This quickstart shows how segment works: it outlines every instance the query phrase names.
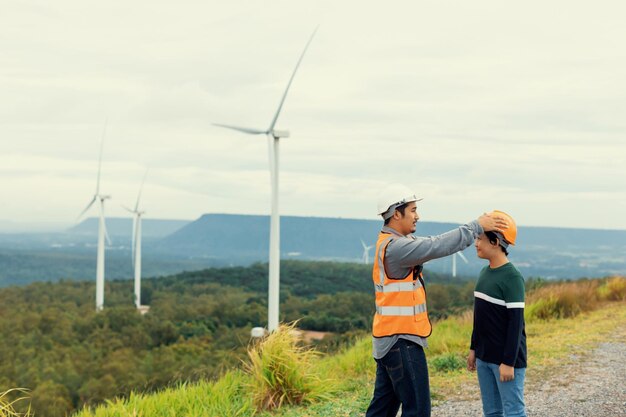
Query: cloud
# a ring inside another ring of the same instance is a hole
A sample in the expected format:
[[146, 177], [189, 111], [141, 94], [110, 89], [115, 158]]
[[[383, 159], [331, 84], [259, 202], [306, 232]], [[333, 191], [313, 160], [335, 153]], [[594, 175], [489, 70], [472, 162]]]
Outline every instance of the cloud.
[[[266, 213], [270, 211], [267, 138], [245, 135], [211, 126], [214, 122], [266, 128], [274, 114], [296, 60], [313, 28], [322, 23], [291, 88], [277, 127], [291, 130], [292, 137], [281, 140], [281, 206], [285, 213], [370, 218], [377, 189], [387, 182], [402, 181], [428, 195], [422, 206], [426, 220], [466, 221], [497, 203], [503, 209], [511, 208], [525, 224], [626, 228], [624, 216], [626, 164], [625, 123], [621, 112], [626, 103], [626, 57], [619, 42], [626, 35], [622, 20], [626, 6], [614, 0], [596, 4], [530, 1], [518, 6], [490, 0], [454, 4], [402, 1], [391, 4], [368, 2], [274, 2], [270, 4], [242, 2], [124, 3], [88, 4], [72, 0], [52, 4], [35, 1], [8, 4], [0, 17], [0, 138], [0, 180], [9, 203], [0, 210], [0, 219], [69, 221], [93, 192], [101, 136], [105, 117], [109, 122], [104, 146], [102, 180], [115, 199], [109, 207], [113, 215], [119, 202], [133, 201], [145, 167], [150, 169], [145, 195], [149, 215], [191, 219], [205, 212]], [[47, 208], [39, 210], [41, 197]]]

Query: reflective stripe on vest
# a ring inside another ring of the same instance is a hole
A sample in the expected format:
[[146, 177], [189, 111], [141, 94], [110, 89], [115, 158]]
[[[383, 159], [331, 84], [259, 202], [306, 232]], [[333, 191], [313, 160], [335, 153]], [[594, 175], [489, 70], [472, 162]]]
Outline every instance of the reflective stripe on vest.
[[383, 255], [387, 245], [389, 244], [392, 239], [391, 235], [390, 237], [386, 239], [381, 243], [380, 243], [378, 247], [378, 251], [377, 255], [379, 268], [379, 284], [382, 288], [384, 285], [385, 278], [384, 265], [384, 260]]
[[402, 307], [400, 306], [386, 306], [382, 307], [380, 306], [376, 306], [376, 312], [381, 315], [390, 316], [411, 316], [415, 315], [419, 313], [423, 313], [427, 311], [426, 304], [419, 304], [421, 305], [409, 306]]
[[414, 280], [416, 281], [410, 282], [395, 283], [384, 285], [375, 285], [376, 292], [410, 292], [414, 291], [422, 286], [421, 282], [418, 280]]
[[398, 334], [409, 334], [427, 338], [431, 333], [432, 327], [428, 318], [425, 290], [421, 276], [417, 270], [413, 269], [403, 278], [390, 278], [386, 275], [384, 264], [387, 248], [395, 236], [385, 232], [381, 232], [378, 237], [376, 248], [376, 255], [372, 275], [374, 283], [376, 299], [376, 314], [374, 315], [373, 332], [374, 337], [383, 337]]

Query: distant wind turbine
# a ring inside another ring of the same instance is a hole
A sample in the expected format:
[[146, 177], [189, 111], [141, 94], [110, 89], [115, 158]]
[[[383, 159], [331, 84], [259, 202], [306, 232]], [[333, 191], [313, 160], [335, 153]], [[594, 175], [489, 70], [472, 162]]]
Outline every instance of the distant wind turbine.
[[463, 254], [461, 251], [454, 253], [452, 256], [452, 276], [455, 277], [456, 277], [457, 273], [456, 262], [456, 255], [460, 255], [459, 256], [467, 265], [468, 261], [467, 259]]
[[369, 250], [374, 247], [372, 246], [374, 245], [367, 246], [363, 240], [361, 239], [363, 250], [362, 260], [364, 264], [369, 264]]
[[96, 311], [102, 311], [104, 304], [104, 282], [105, 278], [104, 274], [105, 258], [105, 237], [109, 244], [111, 244], [106, 228], [104, 212], [104, 201], [111, 196], [101, 194], [100, 189], [101, 164], [102, 160], [103, 148], [107, 124], [106, 119], [102, 135], [98, 167], [96, 191], [92, 199], [78, 217], [77, 221], [88, 211], [98, 199], [100, 203], [98, 238], [97, 257], [96, 280]]
[[278, 108], [267, 130], [265, 130], [213, 123], [217, 126], [234, 130], [248, 134], [264, 134], [268, 137], [271, 186], [271, 215], [269, 245], [269, 282], [268, 305], [268, 330], [273, 331], [278, 328], [279, 312], [280, 255], [280, 230], [279, 207], [279, 138], [289, 138], [289, 132], [285, 130], [276, 130], [275, 126], [286, 98], [288, 92], [299, 66], [317, 30], [317, 27], [312, 34], [299, 58], [279, 104]]
[[134, 215], [133, 220], [132, 242], [131, 253], [134, 269], [134, 291], [136, 308], [143, 313], [148, 310], [148, 306], [141, 306], [141, 238], [142, 234], [141, 225], [142, 216], [145, 212], [139, 210], [139, 204], [147, 173], [146, 169], [139, 191], [135, 207], [132, 209], [124, 206], [125, 209]]

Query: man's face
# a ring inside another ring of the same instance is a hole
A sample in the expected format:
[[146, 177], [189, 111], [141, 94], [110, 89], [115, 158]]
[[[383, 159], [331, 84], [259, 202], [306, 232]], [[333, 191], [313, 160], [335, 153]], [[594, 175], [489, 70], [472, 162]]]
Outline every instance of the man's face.
[[415, 202], [409, 202], [404, 211], [404, 215], [398, 211], [396, 211], [395, 215], [399, 215], [398, 224], [399, 231], [404, 235], [410, 234], [415, 232], [416, 228], [416, 223], [419, 219]]

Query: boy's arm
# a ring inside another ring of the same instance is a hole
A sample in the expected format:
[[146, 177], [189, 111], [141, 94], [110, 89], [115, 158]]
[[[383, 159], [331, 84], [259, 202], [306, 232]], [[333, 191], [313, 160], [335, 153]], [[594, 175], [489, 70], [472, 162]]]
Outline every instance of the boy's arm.
[[472, 330], [470, 346], [470, 350], [475, 350], [475, 331], [474, 329]]
[[519, 345], [521, 341], [524, 321], [524, 309], [525, 305], [524, 298], [524, 282], [522, 276], [514, 276], [509, 280], [505, 289], [505, 299], [507, 310], [507, 332], [503, 358], [502, 362], [506, 365], [513, 367], [516, 361], [519, 350]]
[[474, 371], [476, 370], [476, 366], [475, 345], [475, 332], [473, 328], [471, 338], [470, 349], [467, 360], [467, 369], [470, 371]]
[[519, 345], [521, 340], [523, 327], [524, 309], [523, 308], [511, 308], [507, 310], [508, 316], [507, 336], [503, 358], [503, 363], [510, 366], [514, 366], [515, 362], [516, 362], [519, 349]]

